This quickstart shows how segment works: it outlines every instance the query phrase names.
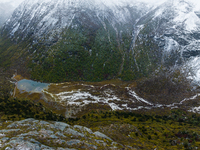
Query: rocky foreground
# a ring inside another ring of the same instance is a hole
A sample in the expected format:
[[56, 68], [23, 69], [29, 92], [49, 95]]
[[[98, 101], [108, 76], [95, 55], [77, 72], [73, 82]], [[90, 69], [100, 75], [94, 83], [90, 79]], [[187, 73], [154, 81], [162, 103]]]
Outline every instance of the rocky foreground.
[[65, 150], [88, 149], [92, 150], [95, 149], [119, 149], [123, 148], [128, 149], [133, 149], [131, 148], [125, 147], [115, 142], [104, 134], [98, 131], [94, 132], [90, 129], [82, 126], [77, 125], [71, 126], [68, 124], [60, 122], [49, 122], [36, 120], [31, 118], [26, 120], [11, 122], [12, 121], [0, 123], [0, 149], [11, 150]]

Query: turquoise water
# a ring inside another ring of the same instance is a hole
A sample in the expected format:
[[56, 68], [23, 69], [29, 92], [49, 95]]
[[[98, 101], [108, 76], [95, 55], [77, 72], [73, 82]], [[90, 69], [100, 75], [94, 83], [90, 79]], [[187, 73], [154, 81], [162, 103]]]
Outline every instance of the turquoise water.
[[25, 80], [21, 80], [17, 82], [17, 87], [20, 91], [33, 92], [33, 93], [42, 92], [43, 89], [48, 89], [49, 84], [45, 83], [38, 82], [30, 80], [23, 79]]

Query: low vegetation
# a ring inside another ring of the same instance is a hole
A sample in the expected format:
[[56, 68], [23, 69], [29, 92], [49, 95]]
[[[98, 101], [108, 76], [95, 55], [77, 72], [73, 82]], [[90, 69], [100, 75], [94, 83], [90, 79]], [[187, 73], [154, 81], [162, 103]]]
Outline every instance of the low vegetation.
[[190, 89], [192, 89], [191, 85], [186, 77], [182, 74], [180, 70], [173, 70], [171, 73], [161, 69], [160, 73], [157, 75], [154, 74], [152, 77], [142, 80], [135, 81], [137, 82], [136, 92], [144, 98], [154, 103], [159, 103], [170, 104], [179, 102], [185, 98], [196, 94]]
[[[76, 29], [70, 27], [66, 30], [64, 30], [60, 36], [61, 38], [57, 39], [53, 42], [49, 41], [43, 37], [39, 39], [35, 40], [31, 37], [27, 37], [26, 39], [21, 39], [21, 35], [14, 35], [20, 39], [12, 39], [8, 38], [8, 31], [4, 31], [0, 36], [0, 67], [7, 68], [13, 68], [17, 69], [19, 73], [34, 80], [54, 83], [68, 81], [100, 81], [118, 78], [128, 81], [138, 79], [143, 77], [147, 77], [157, 68], [160, 63], [161, 56], [157, 46], [149, 36], [142, 42], [138, 40], [136, 42], [137, 46], [133, 49], [131, 48], [132, 40], [132, 36], [131, 32], [127, 32], [128, 30], [132, 30], [130, 26], [125, 28], [121, 28], [122, 31], [120, 36], [116, 34], [115, 29], [105, 20], [106, 29], [101, 25], [91, 29], [89, 29], [83, 25], [78, 26]], [[32, 41], [38, 41], [35, 43]]]
[[4, 75], [1, 75], [0, 82], [0, 120], [4, 121], [9, 120], [13, 120], [13, 121], [17, 120], [21, 120], [27, 118], [31, 118], [47, 120], [52, 120], [57, 121], [57, 120], [61, 121], [65, 119], [64, 118], [62, 115], [58, 115], [51, 110], [51, 109], [46, 107], [40, 103], [36, 103], [33, 101], [32, 101], [25, 99], [21, 99], [13, 98], [10, 91], [12, 91], [13, 85], [7, 80], [6, 79]]
[[27, 118], [32, 118], [46, 120], [63, 121], [64, 119], [65, 118], [61, 115], [58, 115], [54, 113], [49, 109], [44, 107], [41, 103], [34, 103], [33, 101], [16, 99], [14, 98], [0, 98], [0, 114], [1, 120], [5, 121], [6, 120], [21, 120]]
[[[200, 139], [200, 133], [199, 128], [200, 122], [200, 115], [186, 112], [188, 111], [174, 109], [176, 110], [167, 110], [161, 115], [155, 115], [154, 109], [152, 112], [134, 112], [112, 111], [99, 111], [101, 112], [93, 111], [78, 118], [74, 119], [69, 119], [66, 121], [70, 124], [77, 124], [89, 127], [91, 129], [100, 131], [104, 133], [114, 140], [124, 145], [129, 145], [138, 149], [152, 150], [153, 149], [173, 150], [180, 149], [199, 149]], [[152, 115], [146, 115], [150, 113]]]
[[[115, 141], [123, 145], [128, 145], [135, 148], [140, 149], [161, 149], [165, 150], [178, 149], [200, 149], [200, 133], [199, 129], [200, 121], [200, 115], [198, 114], [188, 113], [187, 111], [175, 109], [173, 110], [167, 110], [163, 111], [162, 110], [153, 110], [146, 112], [139, 112], [109, 111], [105, 107], [102, 109], [88, 109], [88, 112], [82, 113], [84, 114], [79, 113], [77, 118], [69, 118], [67, 119], [60, 115], [53, 113], [49, 109], [44, 107], [41, 103], [33, 103], [32, 101], [15, 99], [11, 98], [0, 98], [0, 113], [1, 121], [10, 120], [21, 120], [27, 118], [33, 118], [43, 120], [47, 120], [62, 121], [67, 123], [71, 125], [80, 125], [85, 126], [95, 131], [99, 131], [105, 134]], [[157, 116], [158, 112], [162, 111], [164, 113]]]
[[[71, 118], [66, 118], [62, 115], [54, 112], [48, 107], [39, 102], [35, 102], [25, 99], [12, 98], [9, 92], [10, 88], [10, 84], [4, 79], [6, 78], [1, 78], [0, 91], [1, 91], [0, 100], [0, 123], [9, 120], [15, 121], [16, 120], [22, 120], [26, 118], [33, 118], [41, 120], [47, 120], [60, 121], [65, 122], [71, 125], [78, 125], [85, 126], [95, 131], [99, 131], [105, 134], [112, 139], [117, 142], [123, 145], [128, 145], [137, 149], [143, 149], [147, 150], [158, 149], [169, 150], [184, 149], [189, 150], [196, 149], [200, 149], [200, 133], [199, 129], [200, 123], [200, 114], [190, 113], [185, 110], [175, 109], [166, 109], [142, 111], [134, 111], [130, 112], [122, 111], [111, 111], [108, 107], [103, 105], [91, 104], [89, 108], [85, 109], [81, 112], [77, 113], [75, 117]], [[144, 84], [145, 86], [146, 84], [147, 80]]]

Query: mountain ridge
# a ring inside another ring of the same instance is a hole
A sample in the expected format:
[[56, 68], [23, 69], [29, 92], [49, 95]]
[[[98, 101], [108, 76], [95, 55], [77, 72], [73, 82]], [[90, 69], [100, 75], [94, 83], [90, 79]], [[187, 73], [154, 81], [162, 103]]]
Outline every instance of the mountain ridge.
[[[174, 1], [166, 2], [158, 6], [153, 6], [142, 3], [123, 3], [110, 3], [108, 4], [103, 1], [88, 1], [84, 3], [71, 1], [52, 1], [45, 0], [41, 1], [24, 1], [15, 11], [11, 19], [7, 21], [1, 32], [2, 36], [14, 42], [17, 47], [21, 49], [21, 57], [16, 54], [17, 62], [19, 57], [24, 59], [23, 61], [32, 79], [49, 82], [58, 82], [68, 80], [90, 80], [94, 81], [114, 78], [119, 77], [126, 81], [148, 76], [163, 66], [169, 68], [173, 67], [178, 65], [183, 70], [188, 69], [187, 65], [198, 52], [198, 34], [199, 28], [197, 28], [200, 20], [196, 14], [195, 7], [186, 1]], [[8, 54], [8, 47], [1, 51]], [[51, 80], [55, 76], [59, 79]], [[60, 72], [56, 76], [55, 72]]]

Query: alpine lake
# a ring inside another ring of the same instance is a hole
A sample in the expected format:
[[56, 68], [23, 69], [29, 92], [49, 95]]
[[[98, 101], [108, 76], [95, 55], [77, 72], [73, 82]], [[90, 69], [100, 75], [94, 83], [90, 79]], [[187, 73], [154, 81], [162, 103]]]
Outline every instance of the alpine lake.
[[[163, 109], [167, 108], [171, 109], [175, 108], [182, 107], [189, 104], [191, 100], [194, 101], [200, 96], [198, 94], [190, 97], [191, 98], [186, 98], [181, 101], [174, 103], [157, 103], [151, 102], [147, 100], [140, 95], [135, 92], [137, 84], [136, 82], [132, 82], [122, 81], [119, 79], [115, 79], [106, 81], [98, 82], [76, 82], [54, 83], [43, 83], [22, 78], [24, 77], [15, 76], [14, 79], [16, 80], [15, 87], [13, 94], [13, 97], [26, 99], [31, 100], [37, 103], [40, 103], [47, 107], [51, 108], [53, 112], [64, 115], [66, 118], [79, 116], [79, 115], [90, 110], [112, 110], [139, 111], [143, 110], [147, 111], [153, 109]], [[190, 109], [194, 111], [196, 107]]]

